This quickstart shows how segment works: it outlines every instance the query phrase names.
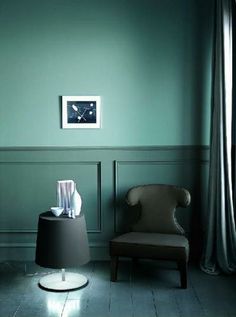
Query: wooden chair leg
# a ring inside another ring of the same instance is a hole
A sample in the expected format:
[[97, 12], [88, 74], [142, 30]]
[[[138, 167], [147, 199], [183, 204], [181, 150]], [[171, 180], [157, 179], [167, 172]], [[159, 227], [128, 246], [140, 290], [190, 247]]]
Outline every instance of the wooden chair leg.
[[117, 280], [118, 263], [119, 259], [118, 256], [112, 256], [111, 259], [111, 276], [110, 278], [112, 282], [116, 282]]
[[178, 264], [178, 268], [180, 272], [180, 278], [181, 284], [181, 288], [186, 289], [187, 287], [187, 263], [184, 261], [179, 261]]

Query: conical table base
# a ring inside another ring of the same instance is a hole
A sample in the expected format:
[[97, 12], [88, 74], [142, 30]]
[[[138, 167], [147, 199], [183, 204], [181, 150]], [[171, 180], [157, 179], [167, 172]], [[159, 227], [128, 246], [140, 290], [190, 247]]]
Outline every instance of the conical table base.
[[55, 273], [45, 276], [39, 280], [39, 285], [43, 288], [47, 290], [62, 291], [74, 290], [80, 288], [85, 287], [88, 283], [88, 279], [83, 275], [77, 273], [63, 272], [61, 273]]

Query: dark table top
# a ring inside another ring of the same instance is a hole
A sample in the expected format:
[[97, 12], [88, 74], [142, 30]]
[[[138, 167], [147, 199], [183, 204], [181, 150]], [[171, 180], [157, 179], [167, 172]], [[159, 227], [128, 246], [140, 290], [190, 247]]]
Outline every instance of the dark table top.
[[55, 221], [72, 221], [81, 219], [83, 215], [82, 214], [73, 219], [74, 218], [69, 218], [68, 216], [63, 214], [57, 217], [50, 211], [48, 211], [41, 213], [39, 216], [40, 218], [44, 220]]

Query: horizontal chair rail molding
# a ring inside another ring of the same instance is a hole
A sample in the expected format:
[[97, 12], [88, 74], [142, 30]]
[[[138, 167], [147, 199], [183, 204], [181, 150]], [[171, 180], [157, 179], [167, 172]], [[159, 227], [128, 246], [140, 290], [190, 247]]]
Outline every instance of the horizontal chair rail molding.
[[205, 145], [165, 145], [161, 146], [86, 146], [50, 146], [21, 146], [23, 147], [18, 146], [14, 147], [15, 146], [7, 147], [0, 147], [0, 151], [67, 151], [86, 150], [105, 151], [110, 150], [133, 151], [157, 151], [182, 150], [187, 151], [185, 150], [198, 151], [209, 151], [209, 146]]
[[[24, 247], [30, 248], [34, 248], [36, 247], [36, 243], [9, 243], [5, 242], [7, 243], [0, 243], [0, 248], [26, 248]], [[108, 243], [91, 243], [88, 245], [92, 248], [106, 248], [108, 247]]]
[[34, 234], [38, 232], [37, 231], [36, 229], [19, 229], [21, 230], [13, 229], [0, 229], [0, 234], [3, 234], [7, 233], [11, 234], [15, 233], [19, 234], [23, 234], [27, 233], [26, 234], [30, 233]]

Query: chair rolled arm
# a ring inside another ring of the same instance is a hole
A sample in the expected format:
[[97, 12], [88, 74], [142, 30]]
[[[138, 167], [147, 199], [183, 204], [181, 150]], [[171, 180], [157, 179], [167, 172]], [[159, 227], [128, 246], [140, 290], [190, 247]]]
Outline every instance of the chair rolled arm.
[[187, 190], [183, 188], [178, 188], [177, 191], [177, 195], [178, 207], [186, 207], [190, 204], [191, 200], [191, 196], [188, 190]]
[[136, 187], [134, 187], [129, 190], [126, 195], [126, 203], [131, 206], [134, 206], [138, 204], [140, 196], [140, 186]]

